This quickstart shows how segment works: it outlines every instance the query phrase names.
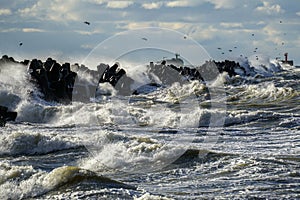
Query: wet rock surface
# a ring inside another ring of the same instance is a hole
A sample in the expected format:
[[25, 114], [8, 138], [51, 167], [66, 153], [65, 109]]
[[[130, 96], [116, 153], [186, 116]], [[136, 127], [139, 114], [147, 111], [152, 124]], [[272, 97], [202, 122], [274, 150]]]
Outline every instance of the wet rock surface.
[[[44, 99], [47, 101], [52, 101], [67, 104], [71, 103], [73, 100], [78, 101], [88, 101], [93, 98], [100, 83], [109, 83], [122, 95], [127, 95], [138, 94], [138, 91], [131, 91], [131, 84], [135, 81], [129, 77], [124, 69], [120, 67], [118, 63], [111, 66], [102, 63], [97, 66], [96, 70], [92, 70], [84, 65], [66, 63], [60, 64], [56, 60], [49, 58], [44, 62], [38, 59], [26, 60], [19, 62], [14, 60], [14, 58], [4, 55], [0, 60], [0, 66], [11, 63], [16, 63], [23, 64], [30, 76], [30, 81], [34, 83], [42, 94]], [[226, 60], [221, 62], [209, 61], [200, 66], [194, 67], [167, 65], [165, 61], [160, 64], [155, 64], [151, 61], [147, 68], [149, 73], [159, 78], [162, 83], [156, 83], [155, 78], [152, 77], [153, 82], [149, 85], [170, 85], [175, 82], [181, 82], [193, 80], [206, 81], [214, 80], [220, 72], [227, 72], [229, 76], [234, 76], [238, 74], [237, 72], [246, 74], [246, 70], [237, 63], [233, 61]], [[84, 77], [90, 77], [89, 80], [82, 78]]]
[[0, 106], [0, 127], [6, 126], [5, 125], [7, 121], [13, 121], [15, 120], [17, 116], [17, 112], [14, 112], [8, 111], [8, 108], [4, 106]]

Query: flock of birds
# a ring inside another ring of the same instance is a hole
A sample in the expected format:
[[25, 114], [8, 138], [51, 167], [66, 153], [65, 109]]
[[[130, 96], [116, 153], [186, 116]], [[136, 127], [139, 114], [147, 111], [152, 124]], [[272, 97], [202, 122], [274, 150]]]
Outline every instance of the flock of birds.
[[[91, 25], [92, 24], [88, 21], [84, 21], [83, 23], [87, 25]], [[257, 53], [258, 49], [256, 46], [255, 49], [254, 48], [253, 53]], [[140, 38], [145, 41], [147, 41], [149, 40], [145, 37]], [[19, 43], [20, 48], [23, 44], [23, 42], [19, 42]], [[256, 35], [253, 33], [250, 35], [253, 37]], [[216, 48], [219, 50], [222, 50], [222, 48], [220, 47]], [[231, 49], [227, 50], [230, 52], [233, 52], [233, 50]], [[223, 55], [226, 53], [223, 51], [220, 53]], [[186, 34], [183, 38], [186, 39], [187, 39], [187, 38]], [[281, 24], [283, 23], [280, 19], [279, 23]], [[234, 49], [237, 49], [237, 46], [234, 46]], [[257, 55], [256, 58], [257, 61], [259, 59]], [[284, 42], [280, 43], [283, 45], [284, 45]], [[242, 53], [240, 56], [243, 57]], [[286, 35], [286, 33], [283, 34]], [[277, 48], [274, 49], [277, 50]], [[245, 58], [247, 58], [246, 56]]]
[[[255, 47], [254, 51], [253, 49], [253, 53], [257, 53], [258, 51], [258, 47]], [[228, 49], [228, 52], [233, 52], [233, 51], [232, 49]], [[256, 60], [259, 60], [259, 58], [257, 54], [256, 56]], [[282, 46], [286, 44], [284, 42], [283, 41], [281, 44]], [[256, 35], [253, 33], [250, 35], [253, 37]], [[219, 50], [222, 50], [222, 48], [220, 47], [216, 48]], [[220, 53], [223, 55], [226, 53], [223, 51]], [[281, 24], [283, 23], [280, 19], [279, 23]], [[277, 51], [278, 49], [277, 47], [273, 50]], [[287, 33], [283, 33], [284, 36], [288, 34]], [[236, 45], [234, 48], [235, 49], [237, 49]], [[242, 53], [240, 56], [241, 57], [243, 57]], [[280, 54], [281, 53], [277, 54], [280, 55]], [[246, 56], [245, 58], [247, 58]]]

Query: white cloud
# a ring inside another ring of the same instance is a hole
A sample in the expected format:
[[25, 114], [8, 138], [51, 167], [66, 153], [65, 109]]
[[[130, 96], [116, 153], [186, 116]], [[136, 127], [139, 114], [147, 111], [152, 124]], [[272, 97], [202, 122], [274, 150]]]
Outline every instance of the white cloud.
[[185, 23], [175, 22], [161, 22], [157, 24], [159, 25], [158, 26], [162, 28], [165, 28], [175, 30], [180, 30], [186, 27], [186, 24]]
[[87, 31], [78, 30], [76, 31], [75, 32], [82, 35], [92, 35], [102, 33], [104, 32], [101, 30], [99, 30]]
[[25, 32], [45, 32], [45, 30], [33, 28], [23, 28], [22, 31]]
[[158, 27], [165, 28], [169, 29], [182, 31], [188, 27], [188, 24], [179, 22], [163, 22], [149, 21], [147, 22], [130, 22], [127, 24], [123, 26], [119, 26], [118, 28], [123, 29], [127, 29], [129, 30], [142, 28], [149, 27]]
[[258, 6], [256, 9], [256, 11], [257, 11], [270, 15], [275, 14], [284, 13], [284, 11], [281, 7], [281, 6], [277, 4], [271, 5], [270, 2], [263, 1], [263, 5], [262, 6]]
[[92, 3], [100, 5], [106, 2], [105, 0], [88, 0], [89, 3]]
[[133, 2], [131, 1], [110, 1], [108, 2], [107, 3], [107, 7], [110, 8], [121, 9], [126, 8], [133, 4]]
[[[233, 8], [241, 4], [241, 1], [239, 0], [175, 0], [171, 1], [164, 2], [165, 7], [172, 7], [170, 8], [179, 7], [189, 7], [198, 6], [206, 2], [210, 3], [214, 5], [215, 9], [222, 9], [220, 8], [226, 9]], [[161, 3], [159, 4], [160, 6], [162, 5], [161, 1], [156, 3], [150, 3], [149, 6], [152, 4], [154, 5], [152, 6], [157, 6], [154, 4]]]
[[163, 4], [163, 2], [154, 2], [150, 3], [146, 3], [142, 4], [142, 7], [145, 9], [159, 9]]
[[176, 0], [174, 1], [170, 1], [165, 3], [166, 6], [169, 7], [173, 8], [174, 7], [190, 7], [202, 4], [204, 2], [197, 0]]
[[257, 25], [265, 25], [267, 23], [264, 21], [260, 21], [255, 24]]
[[0, 31], [1, 33], [14, 32], [20, 31], [20, 29], [18, 28], [10, 28], [6, 29], [0, 29]]
[[29, 8], [19, 9], [18, 12], [19, 13], [21, 17], [32, 16], [34, 16], [34, 14], [30, 11], [34, 9], [33, 7], [31, 8]]
[[142, 28], [149, 27], [157, 26], [157, 23], [153, 22], [130, 22], [125, 25], [121, 25], [117, 26], [117, 28], [122, 29], [127, 29], [129, 30]]
[[205, 0], [208, 2], [213, 4], [215, 9], [230, 9], [236, 7], [236, 5], [240, 3], [240, 1], [234, 0]]
[[211, 25], [208, 27], [195, 27], [195, 28], [191, 34], [190, 35], [193, 39], [202, 41], [204, 40], [208, 40], [212, 39], [217, 35], [215, 34], [220, 32], [221, 31], [217, 29]]
[[44, 20], [48, 20], [59, 21], [63, 22], [67, 20], [70, 20], [75, 21], [80, 19], [78, 12], [80, 8], [77, 8], [78, 4], [78, 0], [54, 0], [49, 3], [49, 1], [45, 0], [41, 0], [36, 2], [33, 6], [22, 9], [19, 9], [18, 12], [21, 16], [22, 17], [33, 17]]
[[28, 33], [37, 32], [46, 32], [46, 30], [34, 28], [7, 28], [9, 29], [4, 29], [0, 30], [0, 32], [24, 32]]
[[219, 24], [221, 25], [221, 26], [225, 28], [242, 28], [243, 26], [243, 24], [241, 23], [227, 23], [223, 22]]
[[276, 29], [269, 25], [266, 26], [262, 29], [265, 34], [267, 34], [267, 35], [272, 37], [273, 36], [280, 34], [280, 31], [276, 30]]
[[266, 35], [266, 41], [272, 42], [273, 43], [277, 45], [282, 43], [283, 39], [282, 37], [281, 39], [281, 32], [279, 31], [275, 28], [270, 25], [265, 26], [263, 29], [262, 28], [264, 34]]
[[12, 13], [10, 9], [0, 9], [0, 16], [3, 15], [11, 15]]

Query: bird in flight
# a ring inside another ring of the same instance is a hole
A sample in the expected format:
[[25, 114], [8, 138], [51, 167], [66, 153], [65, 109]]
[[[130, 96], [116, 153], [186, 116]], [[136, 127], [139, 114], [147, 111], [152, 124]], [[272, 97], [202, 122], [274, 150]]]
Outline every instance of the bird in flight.
[[140, 39], [143, 39], [141, 40], [147, 41], [148, 39], [144, 37]]
[[21, 42], [20, 41], [19, 46], [22, 46], [24, 44]]
[[88, 25], [90, 25], [90, 22], [86, 21], [84, 23]]

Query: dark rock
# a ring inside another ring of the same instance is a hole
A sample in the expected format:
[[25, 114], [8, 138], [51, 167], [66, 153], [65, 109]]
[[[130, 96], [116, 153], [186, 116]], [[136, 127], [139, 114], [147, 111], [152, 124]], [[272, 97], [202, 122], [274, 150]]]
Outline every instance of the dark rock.
[[104, 75], [107, 71], [109, 67], [109, 65], [106, 65], [102, 63], [101, 64], [97, 66], [97, 71], [99, 75], [99, 79], [98, 83], [103, 83], [104, 81]]
[[60, 76], [60, 68], [61, 68], [60, 64], [56, 63], [54, 63], [48, 72], [48, 78], [50, 82], [50, 83], [55, 82], [57, 82], [59, 80]]
[[53, 66], [56, 61], [54, 60], [51, 59], [53, 58], [48, 58], [44, 64], [44, 67], [46, 71], [50, 71], [51, 67]]
[[7, 121], [14, 121], [15, 121], [15, 120], [17, 116], [17, 112], [12, 112], [8, 111], [8, 108], [3, 106], [0, 106], [0, 127], [6, 126], [5, 125]]
[[[114, 86], [120, 95], [126, 95], [139, 94], [138, 90], [132, 91], [131, 86], [134, 81], [127, 75], [125, 70], [121, 68], [118, 63], [111, 66], [102, 63], [97, 66], [97, 70], [91, 70], [84, 65], [65, 63], [61, 65], [52, 58], [48, 58], [44, 63], [40, 60], [34, 59], [30, 61], [25, 59], [23, 62], [17, 62], [11, 57], [4, 55], [0, 60], [0, 65], [8, 63], [19, 63], [28, 67], [28, 72], [30, 75], [30, 81], [34, 83], [43, 95], [42, 98], [48, 101], [53, 101], [66, 104], [70, 103], [73, 99], [81, 101], [88, 101], [93, 98], [99, 85], [99, 84], [107, 82]], [[246, 70], [237, 63], [233, 61], [226, 60], [221, 62], [211, 61], [206, 61], [202, 66], [193, 67], [169, 65], [165, 62], [158, 64], [151, 62], [148, 67], [149, 77], [152, 83], [157, 82], [156, 77], [160, 79], [161, 83], [159, 84], [162, 88], [165, 85], [170, 85], [176, 82], [182, 84], [187, 81], [196, 80], [204, 82], [216, 79], [220, 72], [227, 72], [229, 76], [233, 76], [237, 75], [237, 72], [246, 74]], [[92, 78], [88, 80], [77, 75], [79, 74], [88, 75], [86, 76]]]
[[28, 59], [25, 60], [20, 62], [22, 64], [26, 66], [29, 64], [30, 60], [26, 60]]

